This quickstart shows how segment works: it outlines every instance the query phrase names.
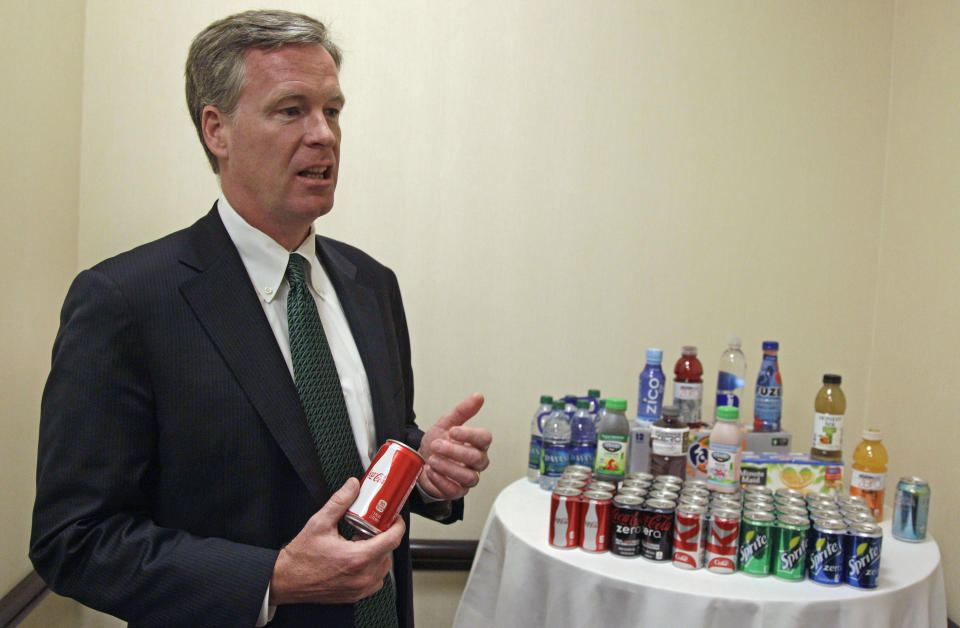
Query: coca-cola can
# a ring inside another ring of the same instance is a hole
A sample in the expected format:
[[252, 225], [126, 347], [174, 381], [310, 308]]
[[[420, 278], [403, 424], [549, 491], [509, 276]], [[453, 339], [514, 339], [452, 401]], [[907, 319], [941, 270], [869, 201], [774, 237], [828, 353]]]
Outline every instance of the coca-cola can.
[[556, 548], [568, 549], [578, 547], [580, 542], [580, 527], [582, 518], [583, 504], [580, 491], [574, 488], [564, 487], [558, 487], [552, 492], [551, 499], [549, 533], [549, 544]]
[[683, 485], [683, 478], [675, 475], [662, 474], [655, 476], [655, 481], [660, 481]]
[[598, 480], [592, 480], [588, 485], [588, 490], [597, 490], [614, 493], [617, 489], [617, 485], [615, 483]]
[[625, 475], [624, 481], [637, 480], [646, 482], [651, 483], [654, 481], [654, 475], [647, 472], [630, 472]]
[[582, 474], [589, 478], [592, 476], [592, 468], [584, 465], [568, 465], [564, 471], [564, 475], [568, 475], [573, 473]]
[[582, 494], [583, 504], [583, 517], [580, 547], [586, 551], [599, 553], [608, 551], [611, 521], [612, 493], [600, 491], [589, 491]]
[[649, 499], [643, 504], [642, 515], [642, 527], [641, 555], [645, 558], [656, 561], [667, 561], [671, 559], [673, 542], [673, 529], [675, 506], [674, 502], [660, 499]]
[[672, 559], [674, 566], [685, 569], [698, 569], [704, 567], [708, 527], [706, 514], [708, 509], [703, 505], [681, 503], [676, 512], [674, 523], [673, 552]]
[[675, 492], [659, 489], [661, 490], [655, 490], [651, 489], [647, 494], [648, 499], [654, 499], [670, 501], [675, 504], [679, 499], [679, 494]]
[[394, 440], [388, 440], [381, 446], [366, 472], [361, 484], [358, 496], [345, 515], [345, 520], [365, 536], [374, 536], [388, 529], [393, 523], [415, 485], [424, 466], [425, 462], [418, 452], [404, 443]]
[[739, 529], [741, 516], [739, 511], [731, 510], [714, 510], [711, 516], [710, 528], [706, 546], [706, 570], [716, 573], [727, 574], [736, 572], [736, 565]]
[[645, 489], [640, 488], [636, 487], [621, 487], [617, 493], [619, 495], [631, 495], [639, 497], [646, 497], [647, 493]]
[[619, 556], [628, 557], [638, 556], [640, 552], [640, 543], [642, 535], [642, 498], [629, 495], [617, 495], [613, 500], [611, 514], [612, 541], [610, 547], [612, 553]]
[[557, 487], [577, 488], [576, 489], [583, 491], [587, 485], [587, 482], [581, 479], [570, 478], [568, 477], [562, 477], [557, 483]]

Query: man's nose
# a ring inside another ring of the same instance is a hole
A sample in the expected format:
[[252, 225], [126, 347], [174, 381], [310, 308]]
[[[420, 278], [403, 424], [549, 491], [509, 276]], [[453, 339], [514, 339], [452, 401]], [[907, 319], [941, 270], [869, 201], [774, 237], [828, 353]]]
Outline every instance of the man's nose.
[[336, 143], [336, 135], [332, 127], [331, 122], [326, 116], [325, 112], [320, 111], [309, 116], [307, 121], [308, 127], [305, 137], [305, 142], [310, 145], [331, 146]]

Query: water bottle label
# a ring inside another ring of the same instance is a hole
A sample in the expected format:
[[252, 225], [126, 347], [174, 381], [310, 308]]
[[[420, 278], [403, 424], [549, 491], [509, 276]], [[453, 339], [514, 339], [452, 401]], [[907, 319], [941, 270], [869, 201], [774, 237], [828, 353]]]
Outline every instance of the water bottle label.
[[552, 477], [558, 477], [562, 476], [564, 470], [569, 464], [569, 447], [566, 445], [555, 445], [545, 444], [543, 448], [543, 464], [541, 468], [542, 474]]
[[684, 455], [684, 446], [686, 437], [689, 432], [689, 428], [673, 428], [652, 426], [650, 436], [652, 451], [656, 455], [671, 456]]
[[600, 433], [598, 436], [594, 466], [594, 471], [601, 474], [612, 475], [620, 475], [625, 474], [626, 470], [628, 447], [628, 435], [606, 434]]
[[851, 486], [863, 490], [882, 491], [885, 487], [885, 473], [872, 473], [864, 472], [856, 469], [852, 469]]
[[707, 470], [707, 479], [710, 484], [721, 486], [731, 486], [739, 484], [739, 478], [735, 478], [735, 468], [739, 451], [737, 446], [722, 444], [711, 444], [708, 451]]
[[732, 373], [725, 371], [720, 371], [718, 374], [717, 390], [733, 391], [738, 389], [744, 387], [746, 381]]
[[815, 412], [813, 434], [813, 447], [821, 450], [832, 451], [841, 451], [843, 424], [844, 415], [839, 415]]
[[580, 442], [571, 444], [570, 455], [570, 465], [581, 465], [593, 468], [595, 452], [595, 443], [591, 442]]
[[716, 397], [716, 407], [727, 406], [740, 407], [740, 400], [738, 396], [732, 393], [718, 393]]
[[542, 438], [538, 436], [531, 436], [529, 452], [529, 461], [528, 465], [530, 469], [535, 469], [539, 470], [541, 465], [542, 449]]
[[697, 400], [702, 399], [702, 393], [703, 383], [674, 382], [674, 400]]

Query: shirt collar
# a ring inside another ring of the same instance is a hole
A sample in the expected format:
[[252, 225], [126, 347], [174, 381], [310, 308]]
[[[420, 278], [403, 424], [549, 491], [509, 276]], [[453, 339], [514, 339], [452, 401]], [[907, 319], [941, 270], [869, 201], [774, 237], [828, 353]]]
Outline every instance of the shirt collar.
[[[290, 254], [286, 249], [266, 234], [247, 223], [230, 205], [223, 195], [218, 201], [218, 212], [226, 230], [238, 251], [258, 296], [269, 304], [279, 293], [284, 277]], [[307, 260], [306, 274], [314, 291], [325, 301], [332, 290], [330, 282], [316, 254], [316, 235], [315, 226], [311, 224], [308, 235], [295, 251]]]

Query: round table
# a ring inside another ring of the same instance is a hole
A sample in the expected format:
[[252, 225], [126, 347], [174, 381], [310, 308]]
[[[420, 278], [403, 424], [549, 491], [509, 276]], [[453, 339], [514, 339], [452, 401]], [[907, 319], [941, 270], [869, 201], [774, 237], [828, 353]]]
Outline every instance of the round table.
[[610, 553], [594, 554], [577, 549], [561, 550], [547, 544], [550, 494], [522, 478], [505, 488], [496, 499], [488, 517], [454, 623], [458, 628], [538, 627], [593, 627], [651, 626], [757, 628], [824, 628], [828, 626], [872, 627], [942, 627], [946, 625], [946, 604], [939, 548], [932, 537], [921, 543], [905, 543], [892, 537], [889, 520], [881, 524], [884, 532], [878, 589], [863, 590], [844, 585], [832, 587], [809, 582], [789, 582], [773, 577], [753, 577], [741, 573], [718, 575], [702, 569], [693, 571], [676, 568], [669, 562], [659, 563], [639, 558], [621, 558]]

